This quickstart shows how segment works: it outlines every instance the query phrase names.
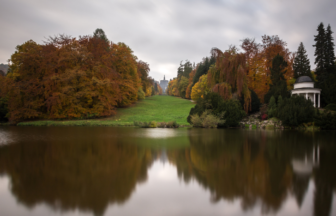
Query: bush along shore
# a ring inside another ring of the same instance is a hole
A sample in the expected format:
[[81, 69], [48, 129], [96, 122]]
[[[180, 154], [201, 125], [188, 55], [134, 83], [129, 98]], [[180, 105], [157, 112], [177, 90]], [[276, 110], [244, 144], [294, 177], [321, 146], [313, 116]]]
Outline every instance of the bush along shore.
[[252, 129], [285, 129], [285, 127], [279, 119], [274, 117], [266, 120], [262, 120], [259, 118], [261, 114], [259, 111], [258, 113], [252, 114], [251, 115], [247, 117], [242, 119], [240, 122], [240, 126], [241, 128]]

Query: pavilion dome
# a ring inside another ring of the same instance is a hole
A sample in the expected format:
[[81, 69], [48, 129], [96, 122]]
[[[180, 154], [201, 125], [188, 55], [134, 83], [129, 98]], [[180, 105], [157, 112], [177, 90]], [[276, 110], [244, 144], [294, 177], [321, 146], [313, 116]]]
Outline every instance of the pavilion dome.
[[301, 76], [297, 78], [295, 83], [312, 82], [314, 81], [308, 76]]

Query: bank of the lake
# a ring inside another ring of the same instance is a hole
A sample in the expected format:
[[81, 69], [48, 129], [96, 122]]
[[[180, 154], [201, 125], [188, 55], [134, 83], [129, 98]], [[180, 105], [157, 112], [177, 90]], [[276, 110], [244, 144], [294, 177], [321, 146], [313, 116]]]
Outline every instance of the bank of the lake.
[[155, 95], [157, 96], [148, 97], [144, 100], [139, 101], [135, 104], [129, 107], [125, 108], [121, 108], [117, 109], [117, 114], [114, 116], [106, 118], [95, 119], [75, 120], [45, 120], [31, 121], [21, 122], [17, 124], [20, 126], [133, 126], [135, 122], [148, 122], [152, 121], [161, 122], [165, 122], [176, 121], [179, 125], [188, 126], [187, 117], [190, 110], [195, 104], [188, 100], [180, 98], [168, 96], [160, 95]]

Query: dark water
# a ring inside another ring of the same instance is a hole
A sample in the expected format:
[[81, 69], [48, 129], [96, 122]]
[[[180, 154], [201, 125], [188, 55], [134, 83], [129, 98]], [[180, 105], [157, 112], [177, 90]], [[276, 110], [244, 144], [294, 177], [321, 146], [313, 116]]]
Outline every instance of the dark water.
[[7, 127], [0, 129], [0, 216], [31, 215], [141, 215], [147, 216], [168, 215], [194, 216], [199, 215], [314, 215], [318, 216], [336, 215], [336, 134], [332, 132], [305, 133], [292, 131], [227, 130], [213, 129], [153, 129], [90, 127]]

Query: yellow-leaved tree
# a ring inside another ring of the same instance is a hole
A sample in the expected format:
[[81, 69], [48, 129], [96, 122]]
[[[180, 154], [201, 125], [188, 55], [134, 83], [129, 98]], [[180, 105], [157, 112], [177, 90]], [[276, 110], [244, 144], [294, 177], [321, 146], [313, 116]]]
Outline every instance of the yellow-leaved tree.
[[204, 94], [209, 91], [208, 84], [207, 75], [205, 74], [200, 77], [198, 82], [193, 86], [191, 93], [191, 99], [195, 101], [197, 101], [201, 96], [202, 98]]

